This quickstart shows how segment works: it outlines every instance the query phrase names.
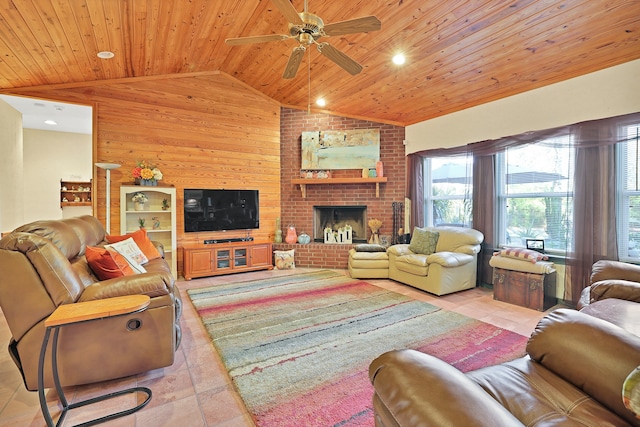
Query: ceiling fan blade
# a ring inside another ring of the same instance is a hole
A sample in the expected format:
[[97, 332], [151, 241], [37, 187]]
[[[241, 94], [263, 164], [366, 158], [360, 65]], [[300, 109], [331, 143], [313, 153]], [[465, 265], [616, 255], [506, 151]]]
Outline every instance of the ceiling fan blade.
[[328, 58], [335, 63], [348, 72], [352, 75], [356, 75], [361, 71], [363, 67], [358, 63], [342, 52], [329, 44], [325, 42], [326, 43], [321, 43], [317, 46], [320, 53]]
[[325, 25], [324, 27], [324, 31], [327, 36], [333, 36], [363, 32], [367, 32], [376, 31], [381, 29], [381, 23], [376, 16], [367, 16], [364, 17], [347, 20]]
[[289, 79], [294, 78], [297, 73], [299, 67], [305, 52], [306, 48], [302, 46], [299, 46], [294, 48], [284, 71], [283, 76], [284, 79]]
[[230, 38], [225, 40], [226, 44], [231, 46], [258, 43], [277, 41], [284, 40], [291, 37], [287, 35], [276, 34], [271, 35], [254, 36], [235, 38]]
[[290, 0], [271, 0], [272, 2], [280, 11], [291, 24], [298, 25], [303, 25], [303, 22], [297, 11], [291, 3]]

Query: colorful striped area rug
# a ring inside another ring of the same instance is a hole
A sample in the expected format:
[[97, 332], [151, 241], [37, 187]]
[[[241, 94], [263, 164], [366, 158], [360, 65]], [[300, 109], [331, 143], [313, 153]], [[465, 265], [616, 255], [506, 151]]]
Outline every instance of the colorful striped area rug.
[[312, 426], [373, 426], [372, 396], [373, 389], [368, 380], [368, 367], [373, 358], [391, 349], [411, 348], [432, 354], [465, 371], [512, 359], [524, 354], [526, 337], [431, 305], [328, 270], [312, 272], [189, 290], [188, 293], [247, 407], [259, 427]]

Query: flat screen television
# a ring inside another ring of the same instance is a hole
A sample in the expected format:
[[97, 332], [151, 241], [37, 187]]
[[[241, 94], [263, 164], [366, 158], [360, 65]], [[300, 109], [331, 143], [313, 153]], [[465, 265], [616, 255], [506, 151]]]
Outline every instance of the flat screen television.
[[184, 189], [184, 228], [185, 232], [221, 231], [255, 229], [259, 228], [259, 190], [198, 189]]

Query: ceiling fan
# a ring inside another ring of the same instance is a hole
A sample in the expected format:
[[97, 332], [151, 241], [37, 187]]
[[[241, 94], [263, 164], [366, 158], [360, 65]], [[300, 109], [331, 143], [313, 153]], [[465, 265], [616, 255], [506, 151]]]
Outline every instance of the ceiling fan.
[[307, 0], [304, 3], [304, 12], [298, 13], [289, 0], [271, 0], [289, 22], [289, 34], [276, 34], [225, 39], [225, 43], [232, 46], [294, 39], [300, 44], [293, 49], [283, 74], [283, 78], [288, 79], [295, 77], [307, 47], [315, 44], [319, 52], [352, 75], [359, 74], [363, 67], [357, 62], [338, 49], [326, 42], [317, 42], [322, 37], [335, 36], [363, 32], [378, 31], [381, 27], [381, 22], [374, 16], [368, 16], [347, 20], [325, 25], [320, 17], [307, 11]]

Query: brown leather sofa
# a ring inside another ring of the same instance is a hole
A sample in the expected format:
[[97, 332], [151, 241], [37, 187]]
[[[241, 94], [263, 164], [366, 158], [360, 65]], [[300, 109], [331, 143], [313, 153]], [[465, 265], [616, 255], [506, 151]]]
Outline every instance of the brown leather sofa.
[[386, 352], [371, 363], [369, 373], [375, 391], [373, 399], [376, 426], [492, 426], [603, 426], [640, 426], [640, 420], [623, 404], [622, 387], [626, 378], [640, 363], [640, 337], [606, 321], [575, 310], [559, 309], [545, 316], [539, 323], [528, 342], [526, 356], [509, 362], [465, 373], [432, 356], [412, 350]]
[[[99, 281], [90, 268], [84, 255], [86, 246], [100, 246], [105, 244], [105, 232], [101, 223], [91, 215], [60, 220], [38, 221], [20, 227], [0, 240], [0, 305], [12, 334], [8, 349], [23, 377], [27, 390], [37, 390], [38, 359], [45, 329], [44, 320], [60, 305], [127, 295], [144, 294], [152, 298], [149, 307], [140, 313], [69, 325], [61, 330], [58, 346], [58, 365], [62, 386], [78, 385], [123, 377], [171, 365], [181, 337], [179, 322], [181, 311], [181, 300], [169, 267], [163, 258], [154, 259], [145, 264], [147, 273]], [[54, 386], [49, 369], [45, 369], [45, 388]], [[51, 366], [48, 359], [45, 366]]]
[[580, 311], [604, 319], [640, 336], [640, 286], [640, 266], [617, 261], [601, 260], [593, 264], [589, 286], [584, 289], [577, 306]]

